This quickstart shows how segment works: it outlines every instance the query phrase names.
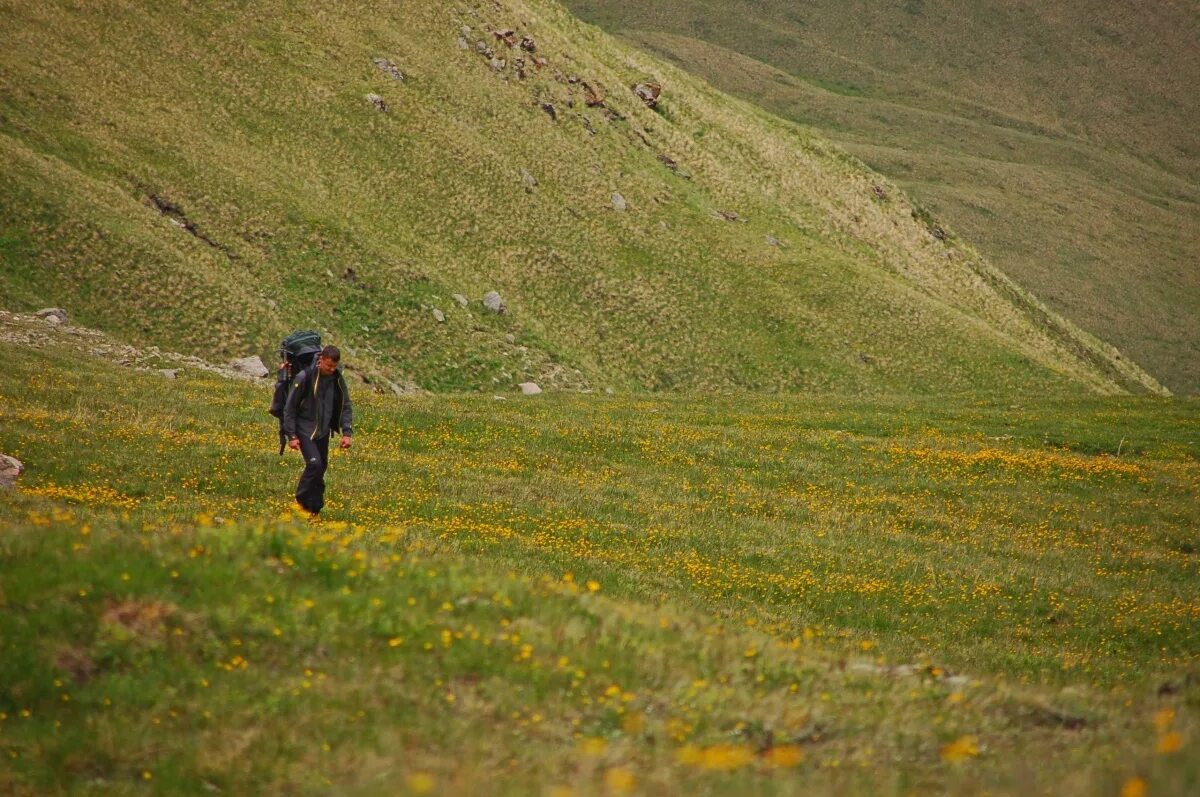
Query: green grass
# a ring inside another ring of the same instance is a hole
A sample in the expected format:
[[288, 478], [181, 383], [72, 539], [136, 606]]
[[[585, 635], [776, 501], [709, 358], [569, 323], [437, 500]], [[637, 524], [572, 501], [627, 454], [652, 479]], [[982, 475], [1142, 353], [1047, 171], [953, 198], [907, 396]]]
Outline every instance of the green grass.
[[1200, 637], [1195, 589], [1200, 456], [1196, 402], [1147, 398], [963, 400], [731, 396], [712, 399], [549, 395], [522, 401], [458, 395], [394, 400], [357, 390], [356, 448], [333, 458], [325, 522], [310, 525], [289, 515], [298, 461], [276, 456], [265, 387], [185, 371], [174, 381], [88, 357], [75, 335], [8, 318], [5, 337], [30, 334], [37, 346], [11, 343], [0, 395], [0, 448], [28, 465], [17, 490], [0, 497], [0, 780], [7, 793], [548, 793], [881, 793], [1117, 793], [1130, 778], [1145, 778], [1156, 795], [1195, 790]]
[[[1162, 390], [1141, 368], [1052, 314], [1001, 276], [960, 237], [939, 242], [896, 185], [885, 202], [873, 198], [880, 176], [797, 127], [737, 100], [574, 19], [552, 1], [501, 4], [258, 5], [253, 8], [159, 6], [112, 9], [64, 4], [0, 4], [0, 154], [6, 165], [0, 196], [0, 227], [19, 236], [24, 248], [0, 247], [0, 296], [11, 310], [63, 305], [81, 322], [142, 342], [214, 356], [270, 355], [274, 342], [296, 327], [318, 327], [350, 351], [369, 377], [436, 390], [512, 391], [522, 380], [567, 389], [829, 391], [858, 395]], [[547, 64], [519, 79], [511, 62], [522, 53], [497, 42], [491, 30], [511, 27], [533, 36]], [[649, 77], [668, 86], [660, 114], [643, 107], [627, 87]], [[615, 118], [585, 104], [575, 77], [603, 86]], [[498, 74], [472, 49], [477, 41], [500, 48], [509, 65]], [[511, 312], [502, 318], [485, 318], [480, 298], [499, 289]], [[378, 56], [392, 60], [411, 76], [400, 84], [372, 65]], [[370, 91], [385, 97], [392, 111], [382, 115], [364, 99]], [[690, 180], [664, 167], [661, 154], [675, 158]], [[614, 190], [628, 199], [627, 213], [612, 208]], [[520, 169], [529, 169], [539, 185], [527, 192]], [[468, 52], [456, 46], [464, 24], [470, 27]], [[715, 211], [735, 212], [745, 223], [719, 221]], [[558, 107], [557, 123], [540, 108], [546, 101]], [[456, 292], [473, 300], [462, 309], [449, 298]], [[160, 214], [151, 196], [179, 210]], [[51, 69], [44, 53], [64, 53]]]
[[1176, 392], [1200, 392], [1200, 338], [1191, 320], [1200, 312], [1200, 282], [1193, 264], [1200, 214], [1200, 155], [1194, 131], [1200, 112], [1189, 76], [1197, 75], [1192, 43], [1200, 33], [1194, 12], [1166, 7], [1136, 16], [1113, 4], [1057, 3], [1053, 7], [960, 3], [881, 4], [849, 8], [840, 3], [736, 2], [694, 0], [648, 3], [568, 0], [571, 10], [638, 46], [831, 140], [896, 182], [912, 198], [927, 206], [1006, 273], [1073, 322], [1115, 345]]

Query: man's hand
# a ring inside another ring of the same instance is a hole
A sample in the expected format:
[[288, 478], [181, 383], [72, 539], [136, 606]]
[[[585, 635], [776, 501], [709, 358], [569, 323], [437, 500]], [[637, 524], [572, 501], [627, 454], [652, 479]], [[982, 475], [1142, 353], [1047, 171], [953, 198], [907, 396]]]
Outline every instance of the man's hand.
[[340, 443], [340, 448], [345, 449], [350, 449], [352, 441], [350, 435], [342, 435]]
[[289, 448], [296, 451], [300, 450], [300, 442], [298, 438], [292, 438], [288, 443]]

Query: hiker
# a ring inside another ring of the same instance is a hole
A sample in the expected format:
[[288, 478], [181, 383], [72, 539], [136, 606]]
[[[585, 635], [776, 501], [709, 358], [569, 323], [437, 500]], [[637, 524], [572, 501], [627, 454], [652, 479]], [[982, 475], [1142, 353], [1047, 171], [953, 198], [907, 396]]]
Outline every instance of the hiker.
[[313, 516], [318, 515], [324, 505], [325, 482], [324, 477], [328, 464], [329, 443], [332, 430], [341, 429], [341, 449], [350, 449], [352, 430], [352, 407], [346, 384], [339, 368], [340, 350], [329, 344], [322, 349], [314, 364], [300, 372], [287, 399], [283, 415], [283, 429], [291, 449], [302, 453], [306, 463], [295, 492], [296, 503]]

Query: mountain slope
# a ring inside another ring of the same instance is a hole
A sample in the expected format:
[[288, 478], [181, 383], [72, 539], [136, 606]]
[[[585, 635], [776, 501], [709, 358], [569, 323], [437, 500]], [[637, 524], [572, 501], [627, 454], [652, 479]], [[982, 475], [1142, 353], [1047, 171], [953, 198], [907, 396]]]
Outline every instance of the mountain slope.
[[[0, 297], [11, 307], [64, 303], [83, 321], [141, 340], [226, 355], [260, 351], [291, 327], [313, 325], [330, 332], [367, 376], [434, 389], [493, 389], [531, 378], [565, 388], [742, 388], [870, 393], [1162, 389], [1134, 364], [1047, 311], [878, 175], [797, 129], [581, 24], [554, 3], [504, 4], [257, 5], [252, 8], [0, 6], [0, 147], [5, 164], [0, 221]], [[650, 78], [668, 87], [657, 111], [643, 106], [629, 87]], [[493, 288], [505, 298], [507, 314], [490, 315], [477, 300]], [[493, 32], [512, 29], [511, 45]]]
[[965, 4], [924, 0], [900, 4], [745, 2], [690, 0], [651, 3], [569, 0], [572, 9], [623, 38], [701, 75], [717, 86], [809, 127], [897, 181], [905, 191], [975, 244], [992, 261], [1064, 316], [1115, 344], [1177, 392], [1200, 392], [1200, 273], [1194, 267], [1200, 241], [1200, 105], [1193, 87], [1200, 78], [1200, 14], [1195, 3], [1157, 5], [1151, 10], [1104, 2]]

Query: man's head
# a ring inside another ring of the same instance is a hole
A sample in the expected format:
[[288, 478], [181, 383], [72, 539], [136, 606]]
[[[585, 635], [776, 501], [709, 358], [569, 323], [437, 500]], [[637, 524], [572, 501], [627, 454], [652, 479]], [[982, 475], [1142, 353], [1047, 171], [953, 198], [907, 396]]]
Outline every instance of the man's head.
[[327, 345], [321, 351], [318, 358], [318, 369], [321, 374], [325, 376], [331, 376], [336, 370], [340, 360], [340, 350], [335, 346], [331, 345]]

